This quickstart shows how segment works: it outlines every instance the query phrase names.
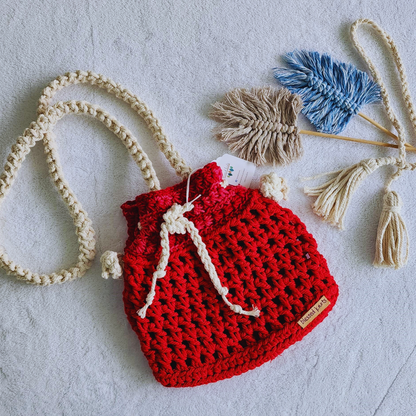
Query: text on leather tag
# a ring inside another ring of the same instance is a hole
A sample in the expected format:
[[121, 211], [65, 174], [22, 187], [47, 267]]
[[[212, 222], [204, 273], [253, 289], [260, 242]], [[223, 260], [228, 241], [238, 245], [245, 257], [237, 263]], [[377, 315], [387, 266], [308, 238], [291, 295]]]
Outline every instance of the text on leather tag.
[[297, 323], [303, 328], [304, 328], [318, 316], [330, 303], [328, 299], [324, 296], [322, 296], [315, 304], [312, 308], [308, 310], [305, 314]]

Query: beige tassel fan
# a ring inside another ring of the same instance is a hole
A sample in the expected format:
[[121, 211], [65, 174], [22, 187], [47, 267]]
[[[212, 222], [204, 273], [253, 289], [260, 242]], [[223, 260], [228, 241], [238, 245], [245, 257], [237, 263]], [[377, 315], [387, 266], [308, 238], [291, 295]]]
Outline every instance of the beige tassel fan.
[[222, 141], [226, 142], [231, 150], [238, 153], [239, 157], [259, 165], [268, 163], [285, 165], [302, 156], [303, 151], [300, 136], [296, 124], [298, 115], [302, 108], [302, 102], [299, 96], [291, 93], [286, 89], [277, 90], [270, 87], [248, 89], [235, 89], [227, 93], [223, 101], [213, 104], [214, 108], [210, 115], [215, 120], [222, 123], [215, 131], [217, 138]]

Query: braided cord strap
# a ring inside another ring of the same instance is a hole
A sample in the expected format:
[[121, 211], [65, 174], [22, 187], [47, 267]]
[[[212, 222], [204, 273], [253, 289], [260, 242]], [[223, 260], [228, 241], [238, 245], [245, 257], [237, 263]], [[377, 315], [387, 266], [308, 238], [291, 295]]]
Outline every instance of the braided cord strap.
[[391, 36], [386, 33], [382, 28], [373, 21], [369, 19], [358, 19], [351, 27], [351, 32], [352, 42], [368, 66], [375, 81], [379, 84], [383, 101], [388, 116], [398, 134], [399, 144], [399, 168], [405, 168], [406, 162], [406, 153], [405, 146], [406, 142], [405, 133], [403, 128], [390, 103], [390, 99], [386, 87], [378, 70], [361, 45], [358, 40], [357, 30], [360, 25], [366, 24], [372, 27], [382, 39], [390, 51], [399, 74], [401, 83], [402, 94], [413, 128], [416, 134], [416, 113], [409, 90], [405, 69], [397, 47]]
[[67, 86], [74, 84], [87, 83], [103, 89], [129, 104], [145, 121], [160, 149], [176, 172], [182, 178], [186, 178], [192, 170], [176, 150], [173, 145], [167, 138], [158, 120], [144, 102], [126, 88], [101, 74], [97, 74], [91, 71], [75, 71], [77, 72], [67, 73], [63, 76], [60, 76], [50, 83], [44, 90], [38, 102], [38, 114], [45, 113], [54, 95], [60, 90]]
[[29, 126], [13, 145], [0, 178], [0, 205], [9, 190], [26, 156], [37, 141], [43, 140], [49, 172], [64, 202], [67, 206], [74, 223], [79, 246], [78, 261], [74, 267], [51, 274], [38, 274], [24, 268], [12, 261], [4, 251], [0, 248], [0, 266], [9, 274], [29, 283], [43, 286], [58, 283], [62, 283], [83, 276], [90, 267], [95, 257], [95, 233], [87, 213], [82, 207], [64, 177], [58, 154], [53, 128], [60, 119], [69, 114], [77, 114], [88, 115], [99, 120], [111, 131], [120, 138], [139, 167], [145, 180], [151, 191], [160, 190], [160, 184], [151, 162], [131, 132], [114, 118], [98, 106], [82, 101], [75, 101], [59, 102], [53, 106], [49, 106], [52, 97], [59, 90], [68, 85], [82, 82], [100, 86], [130, 104], [145, 121], [147, 125], [152, 132], [160, 148], [176, 171], [178, 175], [185, 177], [192, 171], [173, 147], [164, 134], [157, 119], [144, 103], [126, 89], [102, 76], [89, 72], [78, 71], [58, 78], [45, 89], [39, 101], [38, 119]]

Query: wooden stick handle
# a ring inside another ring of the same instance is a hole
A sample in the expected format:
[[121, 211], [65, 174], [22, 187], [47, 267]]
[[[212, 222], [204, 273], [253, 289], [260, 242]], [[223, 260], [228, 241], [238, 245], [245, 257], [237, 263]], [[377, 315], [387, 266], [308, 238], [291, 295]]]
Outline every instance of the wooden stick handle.
[[[384, 127], [374, 120], [364, 114], [360, 112], [359, 111], [358, 115], [375, 126], [376, 127], [391, 137], [395, 140], [398, 141], [398, 137], [393, 133], [389, 130]], [[409, 144], [410, 143], [405, 143], [406, 148], [409, 148], [414, 147]]]
[[398, 137], [393, 133], [389, 130], [384, 127], [377, 122], [366, 115], [360, 112], [359, 111], [358, 115], [375, 126], [382, 131], [391, 137], [396, 140], [398, 140]]
[[[387, 143], [375, 141], [360, 139], [356, 138], [352, 138], [344, 136], [337, 135], [318, 132], [304, 130], [300, 130], [299, 132], [300, 134], [311, 135], [315, 136], [332, 138], [342, 140], [373, 145], [378, 145], [378, 146], [394, 148], [398, 148], [398, 146], [394, 144]], [[409, 145], [409, 146], [406, 151], [416, 151], [415, 147]]]

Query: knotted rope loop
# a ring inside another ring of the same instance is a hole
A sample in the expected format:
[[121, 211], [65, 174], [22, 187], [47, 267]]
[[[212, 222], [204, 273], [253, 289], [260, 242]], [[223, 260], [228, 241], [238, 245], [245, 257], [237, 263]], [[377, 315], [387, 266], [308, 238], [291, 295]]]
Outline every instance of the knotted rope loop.
[[187, 203], [184, 205], [175, 204], [163, 215], [164, 223], [169, 234], [185, 234], [187, 231], [186, 227], [187, 225], [187, 219], [182, 215], [185, 213], [192, 210], [195, 206], [191, 203]]
[[47, 112], [53, 97], [60, 90], [70, 85], [79, 84], [89, 84], [105, 90], [109, 93], [129, 104], [134, 111], [145, 121], [159, 147], [179, 176], [183, 178], [187, 177], [192, 170], [186, 163], [174, 147], [162, 129], [160, 122], [144, 101], [120, 84], [115, 82], [101, 74], [94, 73], [93, 71], [76, 71], [58, 77], [45, 88], [38, 102], [38, 114], [42, 115]]
[[361, 161], [359, 164], [363, 169], [366, 174], [368, 175], [375, 171], [378, 167], [379, 167], [377, 159], [370, 158], [372, 159], [366, 159]]
[[409, 89], [405, 68], [396, 45], [392, 38], [379, 26], [373, 21], [369, 19], [359, 19], [351, 26], [351, 32], [352, 42], [368, 66], [374, 79], [379, 85], [382, 98], [389, 118], [398, 133], [399, 145], [399, 157], [404, 163], [406, 159], [406, 148], [405, 150], [406, 136], [404, 130], [398, 118], [391, 105], [389, 95], [380, 73], [361, 45], [358, 40], [357, 30], [360, 25], [366, 24], [372, 27], [382, 39], [389, 50], [392, 56], [400, 77], [402, 93], [415, 134], [416, 132], [416, 111], [413, 104]]

